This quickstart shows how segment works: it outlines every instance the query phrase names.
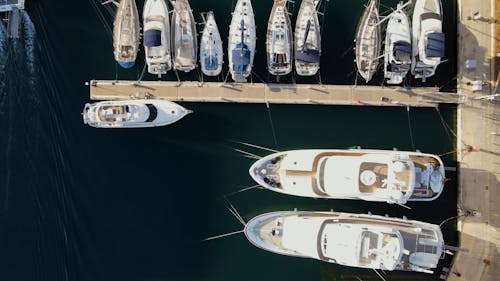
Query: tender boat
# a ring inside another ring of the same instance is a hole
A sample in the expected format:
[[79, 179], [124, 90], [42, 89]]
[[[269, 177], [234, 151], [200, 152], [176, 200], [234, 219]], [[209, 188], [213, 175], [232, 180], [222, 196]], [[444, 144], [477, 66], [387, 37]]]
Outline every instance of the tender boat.
[[251, 74], [255, 52], [256, 40], [256, 33], [254, 15], [251, 2], [250, 0], [238, 0], [232, 15], [232, 20], [230, 26], [228, 48], [229, 66], [232, 77], [235, 82], [246, 82], [246, 78]]
[[384, 76], [387, 80], [387, 84], [401, 84], [406, 76], [411, 66], [411, 58], [412, 54], [411, 41], [411, 34], [409, 20], [406, 14], [402, 9], [402, 3], [398, 3], [398, 8], [390, 17], [387, 25], [385, 42], [384, 63]]
[[295, 56], [295, 67], [297, 75], [306, 76], [311, 76], [316, 75], [320, 67], [321, 45], [321, 41], [320, 26], [316, 6], [318, 1], [308, 0], [303, 0], [300, 7], [296, 21], [294, 50]]
[[439, 226], [423, 222], [372, 215], [326, 212], [293, 212], [276, 212], [259, 215], [248, 222], [244, 231], [247, 238], [253, 245], [264, 250], [283, 255], [316, 259], [330, 263], [353, 267], [385, 270], [390, 271], [394, 270], [433, 273], [432, 269], [436, 268], [439, 262], [444, 256], [445, 247], [442, 233]]
[[289, 74], [292, 70], [292, 32], [290, 20], [286, 5], [288, 0], [274, 0], [274, 3], [268, 23], [266, 47], [267, 47], [268, 70], [270, 74], [279, 76]]
[[100, 102], [92, 104], [86, 104], [83, 113], [83, 117], [84, 123], [97, 128], [136, 128], [157, 127], [171, 124], [179, 120], [191, 112], [183, 107], [170, 101], [149, 99], [145, 100], [109, 101]]
[[172, 24], [171, 28], [172, 44], [173, 47], [172, 52], [174, 68], [180, 71], [188, 72], [195, 69], [197, 60], [197, 41], [196, 24], [189, 4], [187, 0], [177, 0], [173, 2]]
[[412, 22], [413, 53], [411, 70], [413, 75], [417, 78], [425, 79], [434, 75], [437, 67], [440, 63], [445, 54], [445, 35], [442, 31], [442, 8], [440, 0], [417, 0], [415, 4]]
[[135, 0], [121, 0], [118, 5], [118, 9], [115, 17], [113, 34], [114, 52], [115, 59], [121, 67], [129, 69], [134, 66], [139, 48], [140, 36], [140, 25], [138, 12]]
[[144, 31], [144, 41], [146, 60], [148, 67], [148, 72], [160, 76], [167, 73], [171, 68], [170, 35], [170, 24], [168, 7], [165, 0], [146, 0], [143, 11]]
[[223, 60], [223, 47], [221, 38], [215, 19], [213, 12], [209, 12], [206, 21], [204, 29], [202, 33], [200, 44], [200, 62], [203, 73], [208, 76], [216, 76], [220, 74], [222, 70]]
[[256, 161], [249, 170], [251, 177], [259, 184], [267, 189], [278, 192], [297, 196], [336, 199], [353, 199], [403, 204], [409, 201], [430, 201], [436, 199], [442, 192], [445, 180], [445, 172], [443, 163], [438, 156], [416, 152], [354, 149], [350, 150], [296, 150], [274, 153]]
[[356, 62], [359, 73], [367, 83], [370, 81], [377, 70], [379, 60], [381, 45], [381, 33], [380, 29], [378, 8], [379, 4], [378, 0], [371, 0], [365, 10], [358, 26], [356, 38], [356, 47], [355, 51], [356, 57]]

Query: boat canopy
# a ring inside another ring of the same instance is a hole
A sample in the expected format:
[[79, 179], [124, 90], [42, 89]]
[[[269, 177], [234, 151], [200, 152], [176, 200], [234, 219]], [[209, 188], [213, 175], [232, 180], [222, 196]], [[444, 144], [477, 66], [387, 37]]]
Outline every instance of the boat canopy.
[[216, 70], [218, 67], [218, 62], [217, 57], [213, 56], [209, 56], [205, 58], [205, 68], [208, 70]]
[[156, 47], [161, 46], [161, 31], [159, 30], [153, 29], [155, 30], [146, 30], [144, 34], [144, 45], [147, 47]]
[[232, 52], [233, 60], [233, 67], [234, 71], [239, 72], [245, 72], [250, 64], [250, 51], [246, 45], [240, 42]]
[[309, 50], [302, 51], [298, 51], [295, 55], [296, 60], [301, 63], [319, 63], [320, 61], [320, 52], [321, 51], [308, 49]]
[[440, 58], [444, 57], [445, 53], [445, 34], [440, 32], [435, 32], [433, 33], [429, 33], [427, 37], [427, 45], [426, 49], [427, 57], [434, 58]]
[[411, 59], [412, 48], [410, 43], [402, 41], [399, 41], [394, 44], [394, 58], [398, 61], [402, 61], [402, 62], [406, 61], [410, 61]]

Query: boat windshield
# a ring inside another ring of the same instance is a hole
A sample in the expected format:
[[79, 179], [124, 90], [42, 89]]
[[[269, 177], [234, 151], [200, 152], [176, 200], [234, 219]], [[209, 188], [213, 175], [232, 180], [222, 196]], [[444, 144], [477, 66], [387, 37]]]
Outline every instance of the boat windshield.
[[158, 115], [158, 111], [156, 107], [152, 104], [146, 104], [146, 105], [149, 110], [149, 114], [148, 119], [144, 122], [152, 122], [156, 119]]

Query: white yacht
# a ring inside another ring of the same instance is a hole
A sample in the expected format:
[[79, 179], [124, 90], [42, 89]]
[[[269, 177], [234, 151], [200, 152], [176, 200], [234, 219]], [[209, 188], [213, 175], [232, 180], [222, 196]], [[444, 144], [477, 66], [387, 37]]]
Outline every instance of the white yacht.
[[289, 212], [276, 212], [259, 215], [248, 222], [244, 231], [248, 240], [257, 247], [277, 254], [315, 259], [330, 263], [353, 267], [385, 270], [390, 271], [394, 270], [433, 273], [432, 269], [436, 268], [439, 262], [444, 256], [445, 247], [443, 237], [439, 226], [423, 222], [372, 215], [326, 212], [304, 212], [293, 211]]
[[200, 42], [200, 62], [202, 71], [205, 75], [210, 76], [216, 76], [220, 74], [222, 70], [223, 60], [223, 48], [222, 41], [215, 19], [213, 12], [209, 12], [206, 20], [204, 30], [203, 30]]
[[250, 167], [249, 172], [252, 178], [264, 188], [281, 193], [306, 197], [337, 199], [353, 199], [403, 204], [409, 201], [430, 201], [436, 199], [442, 192], [445, 180], [445, 172], [443, 163], [438, 156], [417, 152], [354, 149], [350, 150], [296, 150], [274, 153], [258, 160]]
[[146, 61], [149, 73], [160, 76], [167, 73], [171, 68], [170, 35], [170, 24], [168, 7], [165, 0], [146, 0], [143, 11], [144, 31], [144, 42]]
[[114, 53], [115, 59], [121, 67], [129, 69], [134, 66], [139, 48], [140, 36], [140, 25], [138, 12], [135, 0], [121, 0], [118, 5], [118, 9], [115, 17], [114, 24], [113, 37]]
[[413, 51], [411, 71], [413, 75], [417, 78], [425, 79], [434, 75], [436, 69], [445, 53], [445, 35], [442, 31], [442, 8], [440, 0], [417, 0], [415, 4], [412, 21], [412, 29]]
[[378, 0], [371, 0], [365, 10], [358, 26], [355, 43], [356, 43], [356, 47], [355, 51], [357, 68], [360, 75], [366, 82], [370, 81], [377, 70], [379, 59], [381, 46], [381, 34], [379, 20], [379, 14], [378, 10], [379, 2]]
[[387, 25], [385, 42], [384, 61], [384, 76], [387, 80], [387, 84], [401, 84], [406, 76], [411, 66], [411, 56], [412, 52], [411, 45], [411, 35], [409, 19], [402, 8], [402, 3], [399, 3], [396, 11], [391, 14]]
[[270, 74], [279, 76], [280, 75], [288, 75], [292, 70], [292, 32], [290, 20], [286, 5], [288, 0], [274, 0], [274, 3], [268, 23], [266, 47], [267, 47], [268, 70]]
[[252, 7], [251, 0], [238, 0], [232, 15], [232, 20], [230, 26], [228, 48], [229, 66], [232, 77], [235, 82], [246, 82], [246, 78], [251, 74], [255, 53], [256, 39], [256, 30], [253, 10]]
[[294, 52], [295, 54], [295, 65], [296, 73], [301, 76], [312, 76], [316, 74], [320, 67], [321, 45], [321, 40], [320, 27], [317, 10], [316, 9], [317, 1], [309, 0], [303, 0], [300, 7], [296, 21], [295, 32]]
[[197, 39], [196, 24], [188, 0], [173, 0], [172, 26], [171, 24], [172, 32], [171, 30], [172, 52], [173, 62], [174, 68], [180, 71], [188, 72], [195, 69], [197, 60]]
[[164, 100], [158, 100], [149, 99], [145, 100], [108, 101], [91, 104], [86, 104], [83, 113], [83, 117], [84, 123], [97, 128], [136, 128], [157, 127], [171, 124], [179, 120], [191, 112], [178, 104]]

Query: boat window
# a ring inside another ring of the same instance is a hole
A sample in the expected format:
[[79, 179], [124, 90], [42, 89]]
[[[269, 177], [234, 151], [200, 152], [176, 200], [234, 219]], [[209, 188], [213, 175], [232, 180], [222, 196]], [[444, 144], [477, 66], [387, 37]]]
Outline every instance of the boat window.
[[326, 163], [328, 158], [325, 157], [320, 160], [319, 172], [318, 176], [319, 182], [319, 189], [323, 191], [323, 193], [326, 189], [325, 188], [324, 179]]
[[152, 122], [157, 118], [158, 112], [157, 108], [152, 104], [146, 104], [149, 110], [149, 115], [147, 120], [145, 121], [148, 122]]

